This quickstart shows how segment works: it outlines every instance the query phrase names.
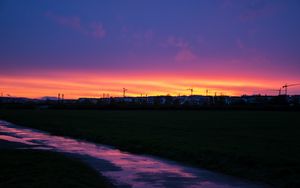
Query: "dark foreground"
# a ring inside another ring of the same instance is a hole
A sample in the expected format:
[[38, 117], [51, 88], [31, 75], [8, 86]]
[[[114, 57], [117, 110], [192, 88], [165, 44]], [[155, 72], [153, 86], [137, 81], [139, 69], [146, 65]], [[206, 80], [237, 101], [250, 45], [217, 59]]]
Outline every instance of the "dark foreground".
[[217, 173], [212, 172], [201, 168], [194, 168], [171, 161], [149, 156], [133, 154], [127, 152], [123, 152], [117, 149], [104, 145], [60, 136], [50, 135], [43, 131], [17, 126], [1, 120], [0, 123], [0, 139], [22, 144], [24, 144], [31, 149], [44, 150], [61, 153], [73, 158], [79, 159], [87, 165], [91, 167], [108, 179], [115, 187], [126, 188], [130, 187], [137, 188], [199, 188], [267, 188], [268, 186], [259, 182], [251, 182]]
[[118, 146], [124, 150], [154, 154], [199, 166], [254, 180], [264, 181], [278, 187], [299, 187], [300, 171], [300, 145], [299, 112], [280, 112], [220, 111], [70, 111], [48, 110], [43, 111], [33, 110], [15, 110], [13, 111], [0, 111], [0, 118], [9, 121], [22, 125], [48, 131], [55, 134], [66, 135]]
[[[80, 162], [76, 160], [68, 158], [56, 153], [30, 150], [23, 150], [1, 149], [0, 152], [0, 187], [7, 188], [63, 188], [67, 187], [78, 188], [106, 188], [111, 187], [104, 178], [100, 177], [98, 173]], [[12, 147], [14, 144], [0, 142], [1, 145], [6, 145], [3, 147]]]

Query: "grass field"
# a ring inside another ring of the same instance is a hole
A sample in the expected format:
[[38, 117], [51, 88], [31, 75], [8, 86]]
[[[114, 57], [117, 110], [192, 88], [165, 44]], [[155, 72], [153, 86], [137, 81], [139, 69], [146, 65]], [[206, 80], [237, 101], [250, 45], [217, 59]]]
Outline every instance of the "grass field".
[[0, 152], [0, 187], [5, 188], [55, 188], [64, 188], [68, 187], [77, 188], [106, 188], [111, 187], [97, 172], [87, 167], [79, 161], [67, 158], [61, 155], [56, 153], [27, 150], [16, 150], [2, 149]]
[[83, 138], [87, 140], [113, 145], [125, 150], [130, 151], [157, 155], [194, 165], [233, 175], [266, 182], [279, 187], [300, 187], [300, 112], [236, 111], [126, 111], [50, 110], [0, 110], [0, 118], [9, 121], [26, 126], [48, 131], [58, 135], [66, 135], [77, 138]]

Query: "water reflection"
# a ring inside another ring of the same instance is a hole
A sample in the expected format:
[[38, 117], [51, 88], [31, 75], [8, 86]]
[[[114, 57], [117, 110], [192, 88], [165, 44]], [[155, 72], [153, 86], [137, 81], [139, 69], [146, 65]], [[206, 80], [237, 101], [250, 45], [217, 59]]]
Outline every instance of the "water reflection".
[[262, 187], [264, 186], [254, 184], [204, 170], [183, 166], [176, 163], [148, 156], [136, 155], [128, 153], [106, 146], [58, 136], [52, 136], [47, 133], [14, 125], [4, 121], [0, 121], [0, 139], [25, 144], [35, 149], [45, 149], [64, 153], [81, 159], [107, 177], [118, 187], [141, 187], [145, 188], [150, 187], [194, 188], [231, 188], [239, 187], [251, 188]]

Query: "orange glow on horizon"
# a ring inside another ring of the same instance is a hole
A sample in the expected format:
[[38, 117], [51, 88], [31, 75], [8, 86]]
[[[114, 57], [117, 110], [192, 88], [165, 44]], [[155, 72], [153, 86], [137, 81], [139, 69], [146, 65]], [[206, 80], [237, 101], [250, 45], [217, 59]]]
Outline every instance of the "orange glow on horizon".
[[143, 74], [145, 75], [137, 74], [101, 74], [65, 73], [53, 73], [48, 75], [22, 76], [0, 76], [1, 91], [4, 96], [11, 95], [9, 96], [19, 97], [40, 98], [45, 96], [56, 97], [58, 93], [63, 93], [67, 99], [75, 99], [84, 97], [99, 98], [104, 94], [108, 94], [112, 97], [118, 97], [122, 96], [122, 88], [128, 88], [127, 96], [137, 96], [146, 95], [151, 96], [164, 95], [168, 94], [172, 96], [184, 95], [188, 95], [191, 93], [186, 89], [193, 88], [194, 90], [193, 95], [206, 95], [206, 90], [208, 90], [208, 95], [222, 94], [225, 95], [259, 94], [257, 93], [274, 95], [278, 94], [273, 90], [279, 88], [281, 83], [274, 80], [269, 81], [265, 80], [251, 79], [244, 80], [240, 78], [220, 76], [213, 79], [202, 77], [181, 75], [181, 77], [176, 74]]

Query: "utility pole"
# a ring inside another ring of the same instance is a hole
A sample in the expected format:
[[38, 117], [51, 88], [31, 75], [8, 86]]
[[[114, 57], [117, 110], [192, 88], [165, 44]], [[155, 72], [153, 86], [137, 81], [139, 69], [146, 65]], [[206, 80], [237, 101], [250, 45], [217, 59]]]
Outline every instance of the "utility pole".
[[206, 96], [208, 96], [208, 89], [206, 89]]
[[123, 88], [123, 95], [124, 99], [126, 95], [126, 91], [129, 89]]
[[186, 90], [189, 90], [191, 94], [189, 95], [192, 96], [193, 94], [193, 88], [190, 88]]

